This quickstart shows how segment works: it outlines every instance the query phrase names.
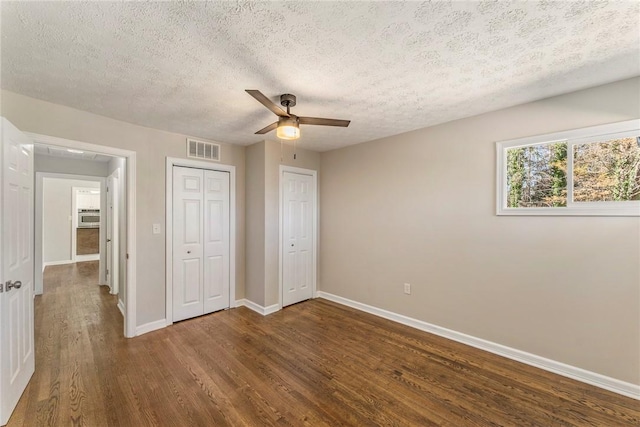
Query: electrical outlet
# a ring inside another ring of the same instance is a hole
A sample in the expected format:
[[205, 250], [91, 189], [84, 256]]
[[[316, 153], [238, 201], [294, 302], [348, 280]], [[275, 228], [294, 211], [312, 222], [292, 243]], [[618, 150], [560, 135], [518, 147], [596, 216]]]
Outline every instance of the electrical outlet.
[[409, 295], [410, 293], [411, 295], [411, 285], [408, 283], [404, 283], [404, 293]]

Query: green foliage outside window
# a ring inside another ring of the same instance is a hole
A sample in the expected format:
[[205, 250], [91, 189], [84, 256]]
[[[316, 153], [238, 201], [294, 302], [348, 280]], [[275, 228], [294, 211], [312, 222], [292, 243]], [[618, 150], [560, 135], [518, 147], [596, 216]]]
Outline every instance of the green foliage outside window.
[[566, 178], [567, 146], [565, 142], [508, 149], [507, 154], [507, 176], [508, 194], [507, 207], [556, 207], [567, 206], [567, 183]]
[[640, 200], [640, 150], [636, 138], [624, 138], [600, 143], [586, 144], [575, 144], [574, 149], [574, 200], [578, 202], [609, 201], [621, 201]]
[[[573, 176], [574, 202], [625, 201], [640, 200], [640, 150], [637, 139], [633, 137], [586, 144], [574, 144], [573, 149]], [[524, 207], [567, 207], [567, 142], [553, 143], [507, 149], [507, 207], [513, 208]]]

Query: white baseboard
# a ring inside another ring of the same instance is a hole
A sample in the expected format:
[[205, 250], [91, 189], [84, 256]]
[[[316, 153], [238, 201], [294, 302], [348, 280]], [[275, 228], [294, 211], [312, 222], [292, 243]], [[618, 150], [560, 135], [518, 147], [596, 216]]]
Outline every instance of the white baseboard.
[[117, 306], [119, 310], [123, 316], [123, 317], [125, 316], [124, 311], [124, 302], [122, 300], [118, 299], [118, 301]]
[[317, 296], [337, 303], [415, 328], [430, 333], [511, 359], [529, 365], [598, 387], [629, 397], [640, 400], [640, 385], [630, 383], [550, 359], [462, 333], [402, 315], [325, 292], [319, 291]]
[[59, 261], [55, 261], [43, 262], [43, 270], [44, 272], [44, 267], [58, 265], [72, 264], [76, 262], [72, 260], [61, 260]]
[[100, 258], [100, 254], [88, 254], [86, 255], [76, 255], [75, 262], [94, 261], [99, 260]]
[[166, 319], [162, 319], [156, 321], [150, 322], [136, 327], [136, 336], [138, 336], [160, 329], [164, 328], [168, 325]]
[[247, 299], [236, 300], [236, 307], [244, 306], [264, 316], [271, 314], [280, 310], [282, 308], [277, 304], [275, 304], [270, 306], [264, 307]]

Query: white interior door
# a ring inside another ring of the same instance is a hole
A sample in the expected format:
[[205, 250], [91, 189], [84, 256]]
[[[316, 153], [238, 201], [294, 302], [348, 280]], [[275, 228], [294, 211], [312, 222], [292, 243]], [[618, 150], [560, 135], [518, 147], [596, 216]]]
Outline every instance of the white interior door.
[[32, 244], [34, 235], [33, 210], [34, 195], [33, 146], [30, 140], [9, 122], [2, 117], [1, 148], [2, 204], [0, 208], [1, 215], [0, 284], [0, 351], [0, 425], [6, 424], [10, 416], [34, 371], [34, 328], [33, 291], [34, 253]]
[[230, 249], [230, 184], [230, 174], [227, 172], [204, 170], [205, 185], [204, 198], [204, 279], [203, 283], [204, 289], [204, 314], [224, 309], [229, 307], [230, 277], [229, 273]]
[[118, 203], [119, 191], [119, 184], [118, 171], [116, 170], [112, 175], [108, 177], [107, 192], [107, 225], [106, 250], [107, 266], [106, 270], [107, 282], [111, 290], [111, 294], [118, 294], [119, 290], [119, 207]]
[[113, 218], [113, 209], [112, 211], [113, 198], [111, 190], [112, 183], [112, 179], [110, 176], [107, 180], [107, 199], [106, 208], [102, 212], [106, 211], [106, 268], [105, 273], [106, 283], [112, 290], [113, 265], [112, 267], [113, 258], [112, 254]]
[[282, 202], [283, 218], [282, 242], [283, 246], [282, 273], [283, 292], [282, 299], [284, 307], [313, 297], [313, 265], [315, 253], [314, 246], [314, 234], [315, 186], [314, 176], [284, 171], [283, 176], [283, 198]]
[[204, 197], [203, 186], [204, 170], [180, 167], [173, 167], [173, 322], [204, 314], [203, 291], [203, 237], [204, 233], [203, 202]]

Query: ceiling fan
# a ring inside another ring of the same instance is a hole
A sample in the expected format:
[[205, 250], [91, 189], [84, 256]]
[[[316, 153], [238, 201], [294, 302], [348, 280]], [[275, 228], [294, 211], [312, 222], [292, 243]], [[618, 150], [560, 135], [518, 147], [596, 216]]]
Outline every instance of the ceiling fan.
[[291, 113], [290, 108], [296, 106], [296, 96], [291, 94], [282, 94], [280, 97], [280, 104], [286, 108], [286, 112], [274, 103], [258, 90], [247, 90], [245, 91], [279, 117], [279, 120], [254, 133], [257, 134], [264, 134], [276, 129], [278, 138], [289, 140], [293, 140], [300, 137], [299, 124], [312, 125], [347, 127], [350, 125], [350, 120], [344, 120], [298, 116]]

